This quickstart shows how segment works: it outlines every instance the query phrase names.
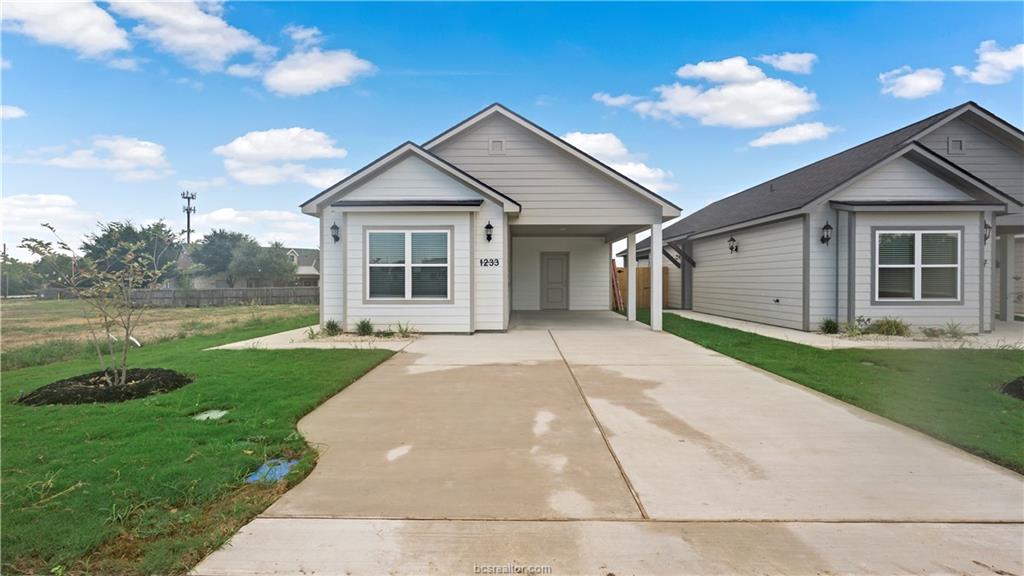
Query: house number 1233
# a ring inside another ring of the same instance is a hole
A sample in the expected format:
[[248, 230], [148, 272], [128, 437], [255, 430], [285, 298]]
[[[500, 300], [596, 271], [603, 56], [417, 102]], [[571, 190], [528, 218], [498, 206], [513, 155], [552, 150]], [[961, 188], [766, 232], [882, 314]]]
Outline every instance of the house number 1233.
[[483, 258], [479, 261], [481, 267], [496, 267], [500, 265], [500, 259], [496, 258]]

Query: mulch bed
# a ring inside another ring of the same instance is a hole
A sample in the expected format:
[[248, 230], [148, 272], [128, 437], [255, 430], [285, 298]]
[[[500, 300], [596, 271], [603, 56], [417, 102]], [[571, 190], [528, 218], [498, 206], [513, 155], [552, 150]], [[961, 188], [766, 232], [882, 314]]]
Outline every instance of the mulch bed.
[[1024, 377], [1020, 377], [1009, 382], [1002, 387], [1002, 392], [1024, 401]]
[[78, 404], [121, 402], [167, 392], [177, 389], [193, 381], [192, 377], [172, 370], [156, 368], [135, 368], [127, 370], [126, 384], [122, 385], [114, 385], [109, 383], [103, 370], [57, 381], [32, 391], [18, 398], [15, 403], [27, 405]]

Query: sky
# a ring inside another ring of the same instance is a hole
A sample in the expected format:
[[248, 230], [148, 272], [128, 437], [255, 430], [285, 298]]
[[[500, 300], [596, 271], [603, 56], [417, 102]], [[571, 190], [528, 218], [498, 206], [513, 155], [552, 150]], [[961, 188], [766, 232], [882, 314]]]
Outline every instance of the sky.
[[181, 191], [198, 194], [193, 226], [199, 234], [225, 227], [298, 248], [316, 246], [316, 219], [300, 214], [298, 204], [407, 139], [420, 143], [497, 101], [587, 151], [692, 213], [710, 202], [970, 99], [1020, 127], [1024, 121], [1024, 3], [640, 3], [434, 3], [88, 2], [55, 4], [5, 2], [2, 8], [0, 95], [2, 102], [2, 236], [11, 255], [26, 257], [16, 246], [25, 235], [45, 237], [39, 222], [51, 223], [72, 243], [103, 222], [128, 219], [141, 224], [162, 219], [183, 231]]

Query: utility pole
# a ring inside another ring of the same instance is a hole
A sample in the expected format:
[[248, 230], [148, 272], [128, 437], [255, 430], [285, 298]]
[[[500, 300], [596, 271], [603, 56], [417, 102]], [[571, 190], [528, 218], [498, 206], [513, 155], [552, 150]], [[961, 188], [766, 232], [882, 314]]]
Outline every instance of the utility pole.
[[187, 203], [182, 207], [183, 211], [186, 215], [186, 243], [187, 245], [191, 243], [191, 232], [193, 231], [191, 228], [191, 215], [196, 212], [196, 207], [191, 204], [197, 197], [196, 193], [192, 193], [188, 191], [181, 192], [181, 198]]

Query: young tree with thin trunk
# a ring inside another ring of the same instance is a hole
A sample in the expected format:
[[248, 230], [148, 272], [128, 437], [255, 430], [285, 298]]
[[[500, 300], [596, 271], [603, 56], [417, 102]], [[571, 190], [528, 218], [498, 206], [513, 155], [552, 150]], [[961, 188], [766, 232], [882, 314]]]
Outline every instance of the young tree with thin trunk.
[[[149, 298], [133, 299], [133, 291], [155, 287], [175, 261], [162, 261], [152, 252], [152, 246], [143, 241], [116, 240], [103, 249], [94, 249], [89, 259], [84, 259], [61, 238], [54, 227], [48, 224], [42, 224], [56, 238], [53, 242], [30, 238], [24, 239], [21, 246], [36, 255], [43, 261], [57, 261], [69, 256], [73, 264], [68, 273], [64, 267], [54, 266], [56, 273], [53, 284], [67, 290], [87, 305], [85, 316], [92, 344], [101, 368], [110, 385], [126, 385], [128, 358], [131, 347], [140, 345], [133, 334], [149, 305]], [[178, 241], [168, 229], [166, 243], [171, 244]]]

